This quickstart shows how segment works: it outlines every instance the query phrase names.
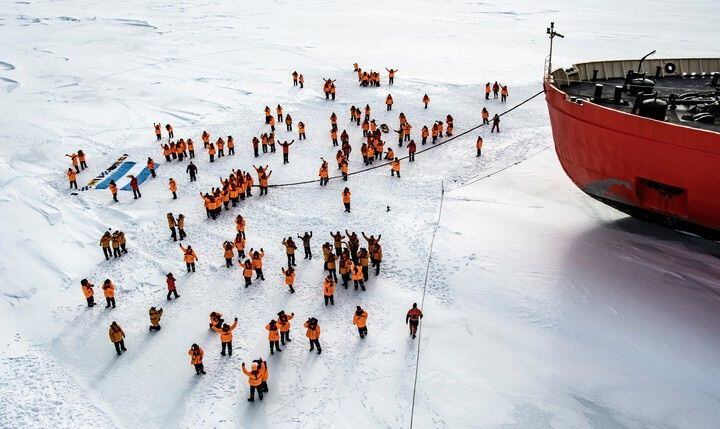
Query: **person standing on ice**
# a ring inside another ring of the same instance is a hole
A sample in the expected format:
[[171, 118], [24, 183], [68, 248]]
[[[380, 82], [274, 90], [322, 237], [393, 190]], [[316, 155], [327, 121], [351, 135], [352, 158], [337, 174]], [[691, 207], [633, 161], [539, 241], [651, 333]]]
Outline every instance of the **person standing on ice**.
[[74, 189], [78, 190], [77, 183], [77, 174], [72, 168], [68, 168], [68, 170], [66, 174], [69, 181], [69, 183], [70, 189], [74, 188]]
[[262, 260], [265, 255], [263, 247], [259, 250], [261, 252], [255, 251], [251, 247], [250, 252], [252, 262], [252, 266], [255, 271], [256, 275], [256, 280], [259, 279], [264, 281], [264, 275], [262, 270], [263, 266], [263, 262]]
[[353, 325], [357, 326], [360, 338], [364, 338], [367, 334], [367, 327], [366, 325], [367, 321], [368, 313], [359, 306], [357, 306], [353, 318]]
[[417, 303], [413, 303], [412, 307], [407, 313], [406, 318], [406, 322], [409, 326], [410, 334], [414, 340], [415, 336], [416, 338], [416, 333], [418, 328], [419, 322], [423, 317], [422, 311], [417, 307]]
[[498, 96], [500, 90], [500, 86], [497, 81], [495, 81], [492, 87], [493, 94], [493, 98], [497, 100]]
[[485, 99], [488, 100], [489, 100], [489, 96], [491, 92], [491, 86], [490, 82], [487, 82], [485, 86]]
[[287, 270], [283, 268], [280, 269], [282, 273], [285, 277], [285, 283], [289, 288], [290, 293], [295, 293], [295, 291], [293, 287], [295, 279], [295, 271], [294, 269], [291, 265]]
[[254, 402], [255, 394], [256, 390], [260, 401], [264, 400], [263, 399], [263, 392], [260, 387], [262, 383], [262, 375], [260, 369], [255, 362], [250, 372], [247, 370], [244, 361], [241, 367], [244, 374], [248, 377], [248, 381], [250, 388], [250, 396], [248, 399], [249, 402]]
[[146, 165], [146, 167], [150, 173], [151, 175], [151, 177], [155, 178], [156, 177], [155, 168], [155, 164], [154, 160], [150, 157], [148, 157]]
[[110, 279], [106, 279], [103, 284], [102, 288], [106, 299], [106, 308], [116, 308], [115, 297], [115, 286]]
[[118, 188], [114, 180], [111, 180], [108, 186], [108, 188], [110, 191], [112, 195], [114, 203], [115, 202], [119, 202], [119, 200], [117, 198]]
[[311, 244], [310, 241], [312, 237], [312, 232], [311, 230], [308, 234], [307, 230], [301, 237], [298, 233], [298, 238], [302, 240], [304, 249], [304, 259], [307, 259], [312, 260]]
[[298, 140], [306, 140], [305, 125], [302, 121], [298, 123]]
[[347, 186], [343, 191], [342, 194], [342, 199], [345, 209], [346, 214], [351, 212], [351, 192]]
[[507, 85], [503, 85], [501, 88], [501, 102], [505, 102], [507, 101], [507, 97], [509, 94], [508, 88]]
[[354, 285], [354, 289], [357, 290], [359, 286], [364, 292], [366, 290], [364, 282], [364, 277], [363, 268], [359, 265], [352, 265], [351, 274], [350, 272]]
[[236, 227], [236, 231], [241, 235], [243, 239], [245, 239], [245, 235], [246, 221], [243, 217], [242, 215], [238, 215], [235, 220]]
[[161, 124], [159, 123], [154, 123], [154, 128], [157, 141], [159, 141], [162, 139], [161, 132]]
[[477, 152], [476, 157], [480, 157], [483, 144], [483, 140], [481, 136], [478, 136], [478, 138], [476, 144], [476, 148]]
[[126, 176], [130, 178], [130, 186], [133, 192], [134, 198], [135, 199], [141, 198], [141, 194], [139, 188], [139, 183], [137, 178], [133, 175]]
[[238, 253], [238, 263], [242, 265], [242, 260], [246, 257], [244, 249], [245, 249], [246, 240], [244, 239], [242, 235], [238, 232], [234, 240], [234, 244], [236, 249]]
[[111, 245], [113, 252], [113, 257], [116, 258], [121, 257], [122, 255], [120, 248], [120, 241], [119, 231], [116, 230], [111, 236]]
[[86, 299], [88, 307], [92, 307], [96, 305], [94, 298], [94, 292], [93, 287], [95, 286], [86, 279], [81, 279], [81, 286], [84, 296]]
[[179, 214], [177, 220], [177, 224], [179, 236], [179, 239], [182, 240], [186, 237], [185, 228], [185, 218], [183, 214]]
[[410, 141], [407, 146], [408, 154], [408, 158], [409, 162], [415, 162], [416, 144], [414, 140], [410, 140]]
[[71, 154], [66, 154], [65, 156], [72, 158], [71, 159], [72, 164], [75, 169], [76, 173], [80, 173], [79, 160], [77, 153], [73, 153]]
[[159, 323], [161, 318], [163, 314], [163, 308], [157, 309], [155, 307], [151, 307], [149, 310], [150, 325], [149, 330], [152, 331], [157, 331], [161, 329], [161, 327]]
[[424, 94], [422, 101], [424, 105], [424, 109], [427, 109], [429, 104], [430, 100], [429, 96], [426, 94]]
[[391, 164], [391, 176], [393, 176], [397, 175], [398, 178], [400, 178], [400, 159], [396, 157], [395, 157]]
[[112, 256], [112, 252], [110, 248], [111, 246], [111, 236], [109, 231], [106, 231], [103, 235], [100, 240], [100, 244], [98, 244], [102, 247], [104, 255], [107, 261]]
[[386, 107], [386, 111], [391, 111], [392, 109], [393, 101], [394, 103], [392, 96], [389, 94], [388, 94], [385, 101]]
[[175, 298], [179, 298], [181, 296], [177, 293], [176, 286], [176, 280], [171, 272], [166, 275], [167, 293], [167, 300], [170, 301], [173, 293]]
[[295, 70], [292, 74], [293, 82], [293, 86], [297, 86], [298, 84], [298, 72], [296, 71]]
[[77, 153], [78, 159], [80, 163], [81, 170], [83, 170], [87, 168], [86, 157], [85, 153], [81, 150], [78, 150]]
[[165, 127], [168, 133], [168, 140], [174, 138], [173, 128], [170, 124], [166, 124], [166, 126]]
[[282, 309], [278, 314], [278, 319], [277, 323], [279, 327], [280, 333], [280, 340], [282, 345], [285, 346], [287, 342], [291, 342], [289, 335], [291, 325], [290, 320], [294, 318], [294, 313], [291, 313], [288, 317]]
[[481, 112], [482, 122], [483, 125], [489, 125], [489, 113], [488, 111], [484, 106]]
[[186, 264], [187, 272], [195, 272], [195, 264], [198, 260], [197, 256], [191, 246], [187, 246], [187, 248], [180, 244], [179, 246], [183, 254], [184, 261]]
[[395, 72], [396, 74], [398, 71], [398, 69], [385, 69], [388, 71], [389, 77], [389, 85], [393, 85], [394, 83]]
[[328, 275], [324, 281], [323, 286], [323, 291], [325, 307], [329, 304], [334, 305], [334, 299], [335, 283], [333, 280], [332, 275]]
[[491, 129], [491, 133], [493, 133], [496, 129], [498, 133], [500, 133], [500, 129], [499, 125], [500, 121], [500, 118], [498, 114], [495, 114], [492, 120], [493, 122]]
[[212, 329], [220, 335], [221, 343], [221, 355], [225, 357], [227, 351], [229, 356], [232, 356], [232, 348], [233, 332], [237, 325], [238, 319], [236, 316], [232, 325], [223, 324], [222, 328], [218, 328], [213, 326]]
[[206, 374], [203, 363], [204, 351], [199, 345], [194, 343], [189, 350], [188, 353], [191, 359], [191, 363], [196, 371], [196, 375]]
[[363, 281], [367, 281], [369, 277], [368, 271], [369, 269], [369, 259], [370, 259], [368, 250], [362, 247], [358, 252], [358, 263], [361, 268], [363, 276]]
[[294, 143], [294, 139], [290, 142], [284, 141], [285, 142], [279, 144], [283, 147], [283, 164], [285, 164], [289, 163], [289, 147]]
[[375, 276], [379, 275], [382, 259], [382, 248], [380, 244], [376, 243], [373, 253], [371, 255], [371, 260], [372, 264], [375, 268]]
[[285, 117], [286, 131], [288, 132], [292, 132], [292, 118], [290, 114], [287, 114]]
[[113, 321], [110, 326], [109, 331], [109, 336], [110, 340], [114, 345], [117, 355], [121, 355], [121, 352], [127, 351], [124, 342], [125, 334], [121, 327], [116, 323], [118, 322]]
[[295, 259], [295, 252], [297, 247], [292, 237], [288, 237], [282, 241], [283, 246], [285, 246], [286, 250], [286, 254], [288, 263], [288, 267], [296, 266]]
[[245, 283], [245, 288], [249, 287], [252, 283], [252, 275], [254, 270], [253, 269], [252, 263], [250, 259], [247, 259], [243, 264], [243, 275]]
[[327, 185], [329, 181], [329, 167], [327, 161], [326, 161], [322, 158], [321, 157], [322, 163], [318, 174], [320, 178], [320, 185], [323, 186]]
[[336, 231], [334, 235], [331, 231], [330, 234], [333, 239], [333, 242], [336, 256], [340, 256], [342, 253], [342, 245], [343, 241], [346, 237], [341, 234], [340, 231]]
[[177, 185], [176, 181], [172, 178], [170, 178], [169, 181], [168, 187], [173, 196], [173, 199], [177, 199]]
[[303, 74], [300, 74], [298, 77], [298, 82], [300, 86], [301, 89], [304, 88], [304, 78]]
[[272, 319], [266, 326], [265, 329], [268, 330], [268, 339], [270, 347], [270, 351], [271, 355], [274, 355], [274, 349], [281, 353], [280, 344], [280, 335], [279, 328], [277, 324], [276, 320]]
[[320, 334], [321, 332], [320, 327], [316, 318], [310, 318], [303, 324], [306, 329], [306, 336], [309, 340], [310, 344], [310, 350], [308, 351], [313, 351], [316, 346], [317, 349], [317, 355], [321, 354], [321, 346], [319, 340]]
[[226, 240], [223, 244], [224, 255], [226, 266], [226, 268], [230, 268], [233, 264], [232, 261], [234, 257], [234, 244]]

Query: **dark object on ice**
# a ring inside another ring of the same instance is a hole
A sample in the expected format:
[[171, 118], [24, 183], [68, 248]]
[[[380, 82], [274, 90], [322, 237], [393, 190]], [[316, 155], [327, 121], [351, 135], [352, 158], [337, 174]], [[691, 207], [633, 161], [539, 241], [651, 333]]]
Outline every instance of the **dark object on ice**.
[[389, 131], [389, 127], [385, 124], [384, 123], [380, 125], [380, 130], [384, 133], [388, 133]]
[[387, 207], [386, 212], [389, 212], [390, 211], [390, 207], [389, 206], [385, 206]]

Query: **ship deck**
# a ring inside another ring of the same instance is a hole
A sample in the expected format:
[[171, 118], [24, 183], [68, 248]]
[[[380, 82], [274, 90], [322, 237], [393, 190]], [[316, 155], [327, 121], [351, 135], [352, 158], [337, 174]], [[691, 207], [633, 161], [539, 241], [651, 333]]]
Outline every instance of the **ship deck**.
[[[594, 82], [589, 81], [572, 82], [568, 85], [554, 85], [569, 96], [587, 100], [592, 102], [596, 84], [604, 85], [602, 97], [600, 104], [605, 107], [628, 113], [632, 112], [635, 96], [631, 96], [628, 92], [623, 92], [622, 97], [624, 104], [613, 104], [614, 87], [624, 85], [624, 78], [611, 78], [609, 79], [598, 79]], [[656, 78], [648, 77], [656, 82], [652, 93], [658, 92], [658, 97], [666, 99], [672, 94], [679, 95], [690, 93], [714, 93], [715, 101], [720, 100], [720, 88], [714, 88], [708, 85], [711, 77], [699, 78], [686, 78], [678, 76]], [[712, 131], [720, 132], [720, 118], [716, 118], [715, 123], [699, 123], [681, 118], [690, 114], [687, 107], [679, 105], [675, 110], [667, 109], [666, 122]]]

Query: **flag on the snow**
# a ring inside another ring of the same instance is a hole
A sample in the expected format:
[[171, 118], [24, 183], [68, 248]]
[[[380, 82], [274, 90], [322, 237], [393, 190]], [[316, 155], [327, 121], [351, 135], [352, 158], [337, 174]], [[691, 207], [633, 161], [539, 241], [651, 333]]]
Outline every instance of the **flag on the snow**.
[[80, 190], [87, 190], [94, 187], [96, 189], [107, 189], [111, 180], [116, 182], [118, 189], [130, 191], [130, 175], [135, 176], [139, 184], [143, 182], [149, 177], [151, 173], [144, 164], [126, 160], [129, 156], [125, 153], [107, 169], [86, 185]]

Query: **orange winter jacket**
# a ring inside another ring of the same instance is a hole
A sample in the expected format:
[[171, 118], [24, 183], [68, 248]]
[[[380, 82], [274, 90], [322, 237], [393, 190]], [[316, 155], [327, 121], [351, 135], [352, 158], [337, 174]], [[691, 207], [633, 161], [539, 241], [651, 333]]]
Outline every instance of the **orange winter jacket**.
[[118, 190], [117, 186], [114, 184], [110, 184], [109, 186], [109, 190], [110, 190], [112, 194], [117, 194]]
[[252, 259], [252, 264], [253, 268], [258, 269], [262, 268], [263, 264], [262, 260], [265, 254], [262, 250], [261, 252], [259, 252], [257, 257], [253, 256]]
[[103, 285], [104, 296], [107, 298], [113, 298], [115, 295], [115, 287], [114, 285], [111, 281], [107, 286]]
[[197, 261], [198, 259], [194, 250], [190, 250], [188, 253], [188, 249], [181, 245], [180, 246], [181, 249], [184, 254], [184, 262], [188, 263], [192, 263]]
[[279, 328], [281, 332], [289, 332], [291, 325], [289, 321], [294, 317], [291, 313], [291, 315], [287, 315], [287, 322], [283, 323], [280, 319], [277, 323]]
[[233, 247], [223, 245], [224, 253], [224, 258], [228, 259], [232, 259], [234, 256]]
[[233, 321], [235, 322], [231, 325], [230, 325], [228, 330], [226, 331], [225, 331], [221, 328], [213, 327], [212, 329], [217, 332], [220, 336], [221, 342], [231, 342], [233, 339], [233, 332], [234, 330], [237, 326], [237, 321]]
[[366, 326], [366, 325], [368, 314], [366, 311], [363, 311], [361, 315], [358, 316], [356, 312], [354, 315], [353, 320], [353, 324], [357, 326], [358, 328], [362, 328]]
[[282, 271], [285, 276], [285, 284], [291, 287], [294, 283], [296, 272], [293, 270], [291, 273], [289, 270], [285, 270], [283, 269]]
[[243, 271], [243, 276], [246, 277], [252, 277], [253, 271], [253, 269], [246, 266], [244, 266]]
[[172, 179], [170, 179], [169, 182], [169, 190], [172, 192], [176, 192], [177, 190], [177, 186], [176, 182]]
[[118, 326], [117, 330], [115, 330], [111, 327], [109, 330], [109, 337], [111, 341], [113, 343], [121, 341], [125, 336], [124, 331]]
[[304, 327], [307, 328], [306, 335], [306, 337], [312, 340], [315, 340], [319, 338], [321, 332], [319, 324], [316, 324], [314, 329], [310, 329], [308, 322], [304, 322]]
[[476, 143], [476, 148], [478, 149], [482, 149], [483, 145], [483, 141], [481, 137], [478, 137], [478, 139]]
[[248, 376], [248, 381], [250, 386], [256, 387], [261, 385], [263, 380], [262, 379], [262, 375], [259, 369], [255, 369], [249, 372], [243, 365], [241, 368], [244, 374]]
[[271, 325], [267, 324], [265, 328], [265, 329], [269, 331], [268, 336], [268, 340], [271, 341], [279, 341], [279, 332], [277, 324], [275, 325], [275, 329], [272, 329]]
[[191, 365], [195, 365], [202, 364], [203, 356], [204, 356], [204, 352], [199, 346], [197, 350], [193, 350], [192, 348], [188, 351], [188, 355], [190, 355], [191, 359]]
[[335, 289], [335, 285], [333, 281], [327, 279], [324, 281], [323, 290], [324, 296], [332, 296], [334, 293]]
[[77, 175], [75, 171], [69, 169], [67, 173], [68, 180], [71, 181], [76, 181], [77, 177]]
[[83, 293], [85, 297], [85, 298], [89, 298], [93, 296], [94, 294], [94, 290], [93, 292], [92, 286], [82, 286]]
[[350, 203], [351, 201], [351, 192], [349, 191], [347, 192], [343, 192], [342, 195], [343, 203]]

